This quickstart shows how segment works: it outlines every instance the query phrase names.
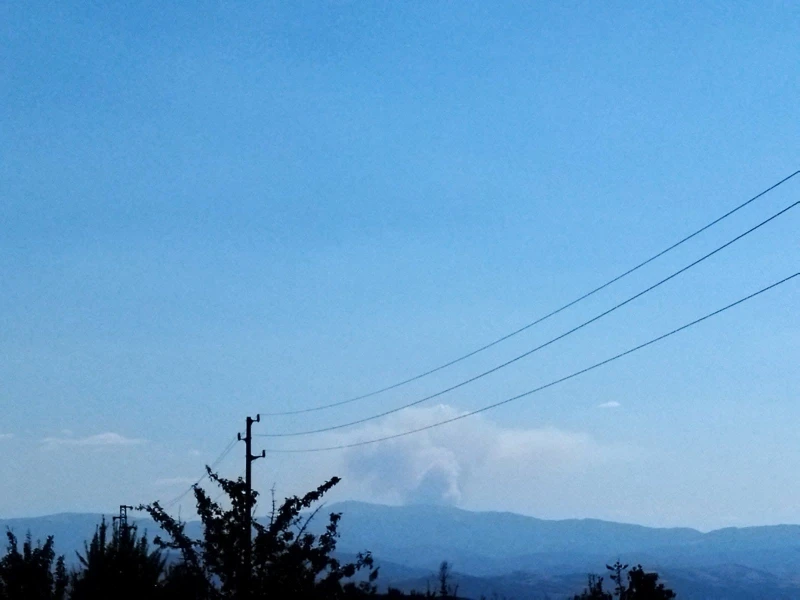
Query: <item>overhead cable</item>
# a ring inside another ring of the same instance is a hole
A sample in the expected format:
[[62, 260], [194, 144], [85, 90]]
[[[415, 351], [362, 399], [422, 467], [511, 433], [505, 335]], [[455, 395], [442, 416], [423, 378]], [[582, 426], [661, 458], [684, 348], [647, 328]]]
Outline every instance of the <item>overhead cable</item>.
[[563, 333], [509, 360], [479, 374], [430, 395], [385, 411], [345, 423], [314, 429], [293, 432], [258, 434], [259, 437], [291, 437], [321, 433], [353, 426], [377, 419], [409, 408], [438, 397], [465, 386], [515, 363], [524, 358], [574, 333], [614, 312], [694, 267], [781, 216], [800, 204], [800, 201], [796, 201], [768, 218], [696, 260], [634, 295]]
[[597, 363], [533, 389], [490, 405], [424, 426], [394, 434], [361, 441], [324, 447], [291, 449], [267, 449], [268, 453], [307, 453], [340, 450], [368, 445], [403, 437], [429, 430], [476, 415], [529, 396], [555, 386], [613, 362], [666, 339], [676, 334], [692, 327], [788, 282], [800, 275], [800, 271], [763, 288], [717, 310], [657, 337]]
[[799, 174], [800, 170], [797, 170], [690, 234], [599, 286], [543, 316], [499, 338], [445, 363], [398, 382], [355, 397], [318, 406], [294, 410], [267, 412], [261, 412], [265, 416], [284, 416], [301, 414], [325, 410], [345, 405], [393, 390], [433, 374], [461, 362], [511, 338], [543, 322], [586, 299], [633, 273], [671, 251], [734, 214], [758, 199], [769, 193]]
[[[200, 478], [179, 495], [163, 505], [163, 509], [168, 509], [172, 507], [208, 477], [208, 471], [206, 470]], [[233, 438], [208, 468], [213, 471], [221, 463], [234, 447], [239, 440], [237, 438]]]

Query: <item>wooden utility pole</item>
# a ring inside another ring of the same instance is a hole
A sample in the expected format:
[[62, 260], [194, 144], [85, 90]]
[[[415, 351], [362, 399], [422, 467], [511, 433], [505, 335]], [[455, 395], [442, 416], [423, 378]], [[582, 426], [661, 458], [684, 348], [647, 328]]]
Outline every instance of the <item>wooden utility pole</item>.
[[237, 439], [245, 441], [245, 456], [246, 460], [245, 483], [245, 507], [243, 540], [244, 554], [241, 583], [243, 592], [242, 597], [249, 600], [250, 594], [250, 582], [252, 574], [252, 514], [253, 510], [252, 501], [252, 462], [265, 456], [265, 450], [259, 455], [252, 455], [252, 424], [260, 422], [260, 414], [257, 414], [255, 419], [248, 416], [246, 420], [246, 431], [244, 439], [239, 433]]

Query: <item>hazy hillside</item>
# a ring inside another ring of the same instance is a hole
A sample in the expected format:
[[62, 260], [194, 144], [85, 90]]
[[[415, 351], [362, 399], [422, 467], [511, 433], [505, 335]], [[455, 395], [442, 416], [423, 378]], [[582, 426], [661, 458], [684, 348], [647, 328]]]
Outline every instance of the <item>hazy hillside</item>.
[[689, 567], [735, 564], [782, 574], [800, 573], [800, 526], [786, 525], [767, 527], [731, 528], [705, 533], [686, 528], [661, 529], [594, 520], [572, 520], [550, 521], [509, 513], [473, 512], [447, 507], [422, 506], [390, 507], [351, 502], [329, 506], [329, 510], [343, 513], [341, 549], [354, 550], [366, 547], [396, 562], [416, 567], [430, 565], [431, 560], [446, 558], [456, 563], [460, 569], [479, 575], [494, 575], [516, 570], [547, 573], [571, 571], [604, 564], [617, 558], [654, 565]]
[[342, 548], [355, 550], [361, 547], [369, 547], [377, 554], [391, 556], [393, 561], [402, 557], [404, 563], [421, 566], [435, 557], [447, 557], [458, 562], [460, 568], [479, 574], [497, 574], [523, 568], [534, 569], [541, 564], [548, 572], [553, 564], [575, 565], [576, 558], [591, 562], [633, 552], [640, 553], [654, 548], [695, 543], [703, 538], [703, 533], [690, 529], [659, 529], [594, 520], [548, 521], [510, 513], [476, 513], [448, 507], [434, 506], [389, 507], [353, 502], [331, 505], [329, 510], [343, 513]]

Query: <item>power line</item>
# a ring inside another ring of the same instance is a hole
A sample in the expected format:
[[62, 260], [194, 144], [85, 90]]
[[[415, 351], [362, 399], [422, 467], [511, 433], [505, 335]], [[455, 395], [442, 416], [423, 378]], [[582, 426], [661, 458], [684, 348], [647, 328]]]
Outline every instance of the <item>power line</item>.
[[779, 217], [798, 205], [800, 201], [797, 201], [696, 260], [634, 295], [575, 327], [526, 352], [490, 369], [435, 393], [386, 411], [346, 423], [309, 430], [285, 433], [259, 434], [260, 437], [290, 437], [327, 432], [360, 424], [386, 416], [420, 404], [460, 388], [508, 366], [574, 333], [612, 313], [692, 268]]
[[212, 500], [212, 502], [216, 504], [221, 497], [226, 494], [226, 492], [223, 488]]
[[[164, 510], [172, 507], [203, 481], [208, 477], [208, 472], [204, 471], [203, 475], [195, 482], [185, 490], [178, 496], [164, 505]], [[238, 441], [238, 437], [233, 439], [218, 456], [208, 467], [213, 471], [230, 452]]]
[[799, 174], [799, 169], [709, 223], [635, 266], [566, 304], [539, 318], [515, 330], [480, 347], [443, 364], [398, 382], [352, 398], [314, 407], [304, 409], [261, 413], [265, 416], [284, 416], [301, 414], [329, 409], [341, 406], [381, 394], [408, 384], [450, 367], [509, 339], [543, 322], [586, 299], [659, 258], [717, 224], [783, 184]]
[[[208, 477], [208, 471], [206, 470], [200, 478], [179, 495], [168, 502], [162, 507], [165, 509], [169, 509], [182, 499], [198, 485]], [[213, 471], [224, 459], [234, 447], [239, 440], [237, 438], [233, 438], [213, 462], [208, 467]]]
[[800, 271], [706, 315], [651, 340], [578, 371], [523, 393], [463, 414], [425, 426], [399, 433], [363, 441], [326, 447], [298, 449], [268, 449], [269, 453], [307, 453], [338, 450], [362, 446], [403, 437], [438, 427], [476, 415], [534, 394], [594, 370], [663, 340], [715, 316], [800, 276]]

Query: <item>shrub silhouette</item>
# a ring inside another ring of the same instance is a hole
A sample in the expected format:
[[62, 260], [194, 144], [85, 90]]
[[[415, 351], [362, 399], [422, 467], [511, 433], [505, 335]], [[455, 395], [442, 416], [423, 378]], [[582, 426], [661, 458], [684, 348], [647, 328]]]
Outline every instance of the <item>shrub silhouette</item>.
[[450, 582], [452, 579], [452, 565], [447, 561], [442, 561], [440, 564], [438, 574], [439, 592], [439, 596], [443, 598], [453, 597], [454, 599], [457, 595], [458, 585], [453, 586]]
[[135, 526], [113, 525], [109, 536], [109, 528], [104, 518], [94, 533], [91, 542], [84, 544], [84, 554], [78, 553], [80, 568], [71, 574], [71, 600], [98, 600], [108, 598], [142, 598], [153, 597], [162, 583], [162, 579], [165, 573], [165, 560], [160, 549], [151, 550], [146, 535], [139, 536]]
[[[221, 478], [207, 467], [209, 478], [219, 485], [230, 500], [231, 508], [226, 510], [198, 486], [193, 487], [197, 509], [203, 528], [202, 539], [192, 539], [186, 534], [185, 524], [171, 517], [158, 502], [143, 507], [165, 532], [168, 539], [154, 538], [161, 548], [179, 553], [179, 562], [169, 570], [165, 586], [171, 590], [171, 597], [204, 600], [274, 597], [279, 598], [297, 597], [333, 599], [359, 597], [375, 592], [374, 582], [378, 573], [369, 552], [358, 554], [355, 563], [343, 563], [333, 557], [339, 535], [340, 513], [331, 513], [324, 533], [317, 535], [308, 532], [309, 522], [318, 514], [319, 508], [306, 517], [302, 513], [321, 500], [324, 495], [341, 480], [335, 477], [302, 497], [287, 498], [280, 507], [273, 506], [269, 521], [263, 524], [253, 520], [251, 548], [252, 564], [250, 571], [242, 570], [246, 563], [245, 540], [245, 516], [249, 506], [254, 506], [259, 493], [252, 491], [248, 500], [244, 481]], [[370, 572], [367, 581], [356, 583], [350, 580], [363, 568]]]
[[671, 590], [665, 587], [663, 583], [658, 583], [659, 576], [656, 572], [650, 573], [644, 572], [641, 565], [638, 565], [628, 572], [628, 587], [622, 600], [668, 600], [676, 598], [676, 594]]
[[53, 537], [49, 536], [43, 545], [38, 542], [34, 547], [29, 531], [20, 552], [16, 536], [9, 530], [7, 534], [7, 552], [0, 561], [0, 600], [61, 600], [65, 598], [68, 579], [63, 556], [55, 557]]
[[573, 600], [612, 600], [612, 594], [603, 590], [603, 578], [595, 575], [589, 575], [587, 588], [583, 592], [582, 594], [573, 596]]
[[[669, 600], [676, 598], [676, 594], [671, 590], [665, 587], [663, 583], [658, 583], [659, 576], [656, 572], [649, 573], [645, 572], [640, 564], [628, 571], [628, 566], [617, 561], [614, 565], [605, 565], [611, 573], [610, 578], [615, 584], [613, 595], [603, 589], [603, 578], [595, 575], [589, 575], [588, 586], [582, 594], [573, 596], [573, 600], [611, 600], [615, 598], [622, 600]], [[624, 574], [627, 570], [627, 585]]]
[[[157, 502], [142, 507], [162, 529], [166, 539], [155, 537], [156, 549], [151, 548], [146, 535], [139, 535], [135, 526], [101, 523], [78, 557], [78, 566], [68, 577], [63, 556], [56, 559], [52, 536], [34, 545], [29, 532], [20, 550], [17, 538], [8, 530], [7, 552], [0, 560], [0, 600], [167, 600], [256, 600], [264, 598], [303, 598], [311, 600], [352, 600], [367, 597], [397, 598], [402, 597], [457, 598], [458, 585], [452, 585], [452, 565], [446, 561], [440, 564], [435, 588], [429, 580], [427, 592], [404, 594], [393, 587], [378, 597], [375, 584], [378, 571], [369, 552], [358, 553], [354, 562], [343, 562], [334, 556], [339, 536], [340, 513], [330, 513], [322, 533], [311, 533], [308, 526], [322, 508], [311, 509], [341, 480], [335, 477], [303, 496], [288, 498], [278, 507], [273, 496], [271, 515], [263, 522], [253, 521], [250, 536], [246, 535], [247, 510], [254, 505], [259, 493], [251, 490], [249, 498], [244, 481], [223, 479], [207, 467], [208, 476], [231, 501], [227, 510], [196, 484], [194, 494], [202, 528], [200, 539], [192, 539], [186, 532], [186, 523], [173, 518]], [[605, 591], [603, 577], [589, 575], [587, 587], [571, 600], [673, 600], [677, 595], [660, 582], [658, 572], [645, 572], [640, 564], [630, 569], [618, 561], [607, 567], [615, 589]], [[253, 557], [248, 570], [243, 569], [248, 556]]]

